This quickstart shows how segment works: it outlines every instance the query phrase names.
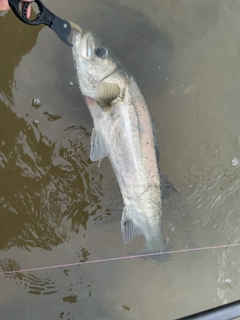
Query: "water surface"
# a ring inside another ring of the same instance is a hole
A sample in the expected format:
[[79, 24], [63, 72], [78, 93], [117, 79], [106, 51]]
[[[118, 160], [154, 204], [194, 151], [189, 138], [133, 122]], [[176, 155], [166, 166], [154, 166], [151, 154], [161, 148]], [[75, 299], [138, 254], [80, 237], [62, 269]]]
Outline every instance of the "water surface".
[[[240, 55], [240, 3], [219, 0], [139, 1], [80, 1], [73, 0], [66, 2], [53, 0], [44, 2], [50, 9], [63, 18], [79, 23], [83, 29], [95, 32], [135, 77], [148, 103], [154, 119], [159, 139], [161, 158], [161, 169], [170, 179], [181, 194], [164, 202], [163, 230], [172, 250], [219, 245], [240, 242], [239, 213], [239, 168], [232, 165], [233, 158], [240, 159], [239, 91]], [[71, 49], [64, 45], [49, 28], [30, 27], [21, 23], [11, 12], [0, 18], [1, 59], [0, 70], [0, 260], [1, 270], [11, 270], [122, 256], [138, 252], [144, 241], [140, 237], [128, 246], [123, 244], [120, 229], [120, 222], [123, 204], [118, 185], [108, 160], [102, 161], [100, 168], [89, 160], [89, 141], [92, 128], [92, 120], [78, 88]], [[170, 260], [157, 265], [153, 260], [134, 259], [0, 276], [0, 303], [2, 319], [49, 319], [172, 319], [238, 299], [240, 293], [239, 282], [239, 248], [234, 248], [172, 254]], [[33, 97], [40, 98], [41, 106], [32, 105]], [[74, 86], [67, 86], [70, 80]]]

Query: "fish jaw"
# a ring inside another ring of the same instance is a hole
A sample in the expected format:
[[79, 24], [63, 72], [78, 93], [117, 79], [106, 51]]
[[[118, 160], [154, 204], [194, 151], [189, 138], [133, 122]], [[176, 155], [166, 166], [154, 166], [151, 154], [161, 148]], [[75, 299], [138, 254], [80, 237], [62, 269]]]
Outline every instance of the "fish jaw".
[[96, 50], [102, 47], [99, 42], [94, 35], [90, 32], [86, 32], [84, 35], [79, 32], [75, 31], [73, 34], [73, 46], [72, 51], [76, 69], [77, 71], [77, 76], [80, 88], [83, 95], [93, 99], [96, 87], [105, 79], [115, 71], [119, 66], [119, 62], [115, 62], [110, 55], [105, 58], [101, 58], [96, 55]]
[[83, 35], [79, 32], [75, 31], [73, 35], [73, 48], [72, 50], [75, 63], [75, 67], [77, 72], [77, 76], [81, 92], [85, 96], [92, 98], [94, 97], [94, 92], [96, 85], [96, 79], [93, 74], [89, 72], [92, 68], [92, 64], [91, 58], [93, 57], [94, 45], [91, 32], [88, 32]]

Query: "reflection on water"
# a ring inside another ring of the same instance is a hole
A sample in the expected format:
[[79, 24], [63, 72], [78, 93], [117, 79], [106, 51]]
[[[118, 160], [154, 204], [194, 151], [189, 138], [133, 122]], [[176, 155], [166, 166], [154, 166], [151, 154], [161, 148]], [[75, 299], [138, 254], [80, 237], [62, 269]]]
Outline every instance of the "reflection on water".
[[[46, 146], [41, 140], [37, 141], [32, 130], [23, 121], [19, 121], [13, 113], [8, 109], [4, 112], [4, 105], [1, 109], [4, 114], [4, 122], [1, 126], [0, 133], [2, 139], [1, 154], [1, 177], [5, 183], [0, 185], [1, 201], [1, 221], [0, 228], [1, 240], [0, 245], [2, 250], [13, 245], [26, 246], [37, 246], [48, 249], [65, 241], [69, 230], [65, 229], [63, 220], [71, 220], [71, 229], [75, 232], [79, 232], [80, 226], [84, 231], [90, 216], [94, 216], [101, 209], [99, 197], [103, 195], [101, 188], [101, 176], [98, 172], [96, 166], [91, 163], [87, 150], [90, 134], [83, 128], [66, 128], [61, 137], [53, 146]], [[9, 122], [14, 129], [9, 132]], [[110, 214], [108, 209], [105, 214]]]
[[[86, 29], [95, 31], [134, 75], [150, 105], [160, 142], [161, 168], [179, 191], [179, 195], [164, 200], [163, 230], [172, 250], [240, 242], [239, 229], [239, 167], [232, 167], [232, 159], [240, 159], [239, 142], [239, 92], [240, 4], [220, 1], [150, 1], [146, 7], [146, 1], [82, 1], [81, 6], [74, 0], [69, 3], [54, 0], [45, 4], [62, 17], [76, 22]], [[120, 192], [108, 160], [104, 159], [100, 168], [89, 160], [89, 144], [92, 122], [78, 89], [71, 51], [47, 28], [32, 28], [21, 23], [10, 13], [0, 19], [0, 38], [2, 44], [0, 54], [0, 246], [1, 253], [0, 267], [3, 271], [128, 255], [138, 251], [142, 241], [140, 237], [127, 247], [123, 243], [120, 230], [120, 222], [123, 205]], [[238, 298], [240, 288], [239, 277], [238, 248], [225, 249], [172, 255], [171, 260], [159, 265], [149, 259], [139, 259], [0, 276], [1, 295], [0, 302], [2, 319], [18, 319], [21, 313], [25, 319], [160, 319], [172, 319]], [[32, 105], [33, 97], [39, 97], [41, 105]]]
[[[37, 36], [41, 28], [31, 28], [18, 22], [13, 14], [9, 13], [1, 22], [3, 26], [0, 32], [0, 37], [5, 44], [1, 51], [1, 60], [6, 63], [1, 63], [1, 98], [0, 119], [1, 123], [0, 130], [1, 143], [0, 148], [0, 174], [1, 178], [0, 193], [1, 218], [0, 229], [0, 248], [5, 249], [13, 246], [28, 247], [40, 247], [48, 250], [67, 240], [69, 229], [64, 225], [64, 221], [71, 221], [70, 231], [79, 232], [80, 227], [85, 231], [89, 217], [94, 215], [98, 210], [98, 217], [101, 217], [99, 196], [101, 195], [101, 176], [94, 165], [90, 162], [87, 149], [88, 149], [90, 133], [82, 127], [73, 127], [64, 129], [61, 138], [53, 143], [38, 128], [34, 121], [35, 129], [22, 118], [18, 118], [11, 110], [16, 104], [13, 97], [13, 88], [17, 88], [18, 84], [14, 82], [14, 72], [22, 58], [36, 43]], [[42, 111], [49, 122], [56, 121], [62, 117], [57, 114], [51, 114], [46, 111]], [[110, 214], [108, 209], [105, 214]]]

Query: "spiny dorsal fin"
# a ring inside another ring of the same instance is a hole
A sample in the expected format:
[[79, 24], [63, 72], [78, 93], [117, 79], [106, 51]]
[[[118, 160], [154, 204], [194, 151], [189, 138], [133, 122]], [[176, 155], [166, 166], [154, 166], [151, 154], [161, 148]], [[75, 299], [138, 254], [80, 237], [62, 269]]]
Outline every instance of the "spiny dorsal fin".
[[98, 102], [101, 107], [105, 107], [110, 106], [110, 105], [114, 99], [115, 100], [120, 94], [120, 89], [118, 85], [106, 82], [101, 82], [96, 88], [94, 94], [94, 99]]

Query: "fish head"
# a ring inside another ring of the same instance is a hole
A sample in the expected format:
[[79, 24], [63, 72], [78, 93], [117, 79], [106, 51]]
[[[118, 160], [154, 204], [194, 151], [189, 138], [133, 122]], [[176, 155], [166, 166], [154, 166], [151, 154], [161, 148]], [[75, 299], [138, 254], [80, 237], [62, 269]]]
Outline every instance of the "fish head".
[[[99, 85], [107, 81], [112, 85], [110, 92], [114, 92], [115, 96], [118, 96], [120, 93], [120, 88], [118, 91], [116, 82], [119, 82], [115, 74], [115, 82], [112, 77], [111, 77], [114, 73], [118, 73], [120, 66], [118, 61], [112, 57], [107, 48], [103, 47], [98, 39], [91, 32], [87, 32], [84, 34], [76, 31], [73, 35], [73, 55], [77, 72], [80, 88], [83, 94], [84, 95], [93, 98], [96, 96], [96, 88], [99, 88]], [[101, 88], [101, 94], [107, 88]]]

